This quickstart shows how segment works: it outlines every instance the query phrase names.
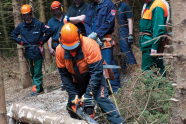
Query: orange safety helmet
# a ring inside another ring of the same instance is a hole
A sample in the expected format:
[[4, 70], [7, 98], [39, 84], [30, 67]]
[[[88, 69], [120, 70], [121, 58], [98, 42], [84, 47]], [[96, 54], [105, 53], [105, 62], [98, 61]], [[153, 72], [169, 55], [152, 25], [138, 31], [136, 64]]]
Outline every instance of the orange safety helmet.
[[78, 47], [80, 43], [82, 36], [79, 32], [78, 29], [74, 24], [70, 23], [67, 23], [62, 27], [61, 32], [61, 38], [59, 40], [61, 41], [59, 41], [62, 47], [66, 50], [72, 50]]
[[26, 4], [22, 6], [21, 9], [21, 14], [27, 14], [32, 12], [32, 9], [30, 5]]
[[63, 9], [61, 3], [58, 1], [53, 1], [51, 5], [51, 9], [56, 9], [61, 7], [61, 8], [63, 12]]

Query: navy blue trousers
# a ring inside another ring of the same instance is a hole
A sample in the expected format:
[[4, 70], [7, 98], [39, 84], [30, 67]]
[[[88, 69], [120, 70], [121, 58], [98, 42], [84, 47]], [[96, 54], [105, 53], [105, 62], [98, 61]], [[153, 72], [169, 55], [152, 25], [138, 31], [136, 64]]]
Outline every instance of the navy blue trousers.
[[[108, 65], [116, 65], [114, 60], [113, 53], [113, 47], [110, 48], [102, 49], [101, 52], [103, 58], [106, 62]], [[120, 86], [119, 71], [116, 69], [112, 69], [112, 70], [114, 74], [116, 79], [114, 80], [110, 80], [110, 81], [112, 88], [113, 92], [116, 92]]]
[[[99, 87], [98, 88], [96, 94], [95, 93], [94, 97], [98, 105], [101, 109], [103, 113], [107, 113], [108, 112], [113, 111], [113, 112], [107, 114], [107, 118], [110, 123], [113, 124], [118, 124], [122, 123], [124, 124], [124, 122], [122, 118], [117, 110], [116, 106], [111, 101], [108, 97], [109, 96], [107, 86], [104, 78], [103, 77]], [[80, 85], [75, 88], [79, 88], [81, 89], [78, 95], [80, 99], [81, 97], [86, 91], [86, 87], [83, 89], [82, 90], [81, 84], [74, 84], [76, 85]], [[69, 96], [68, 103], [67, 102], [67, 107], [71, 108], [72, 104], [71, 101], [75, 98]], [[76, 114], [71, 111], [67, 109], [71, 117], [76, 118]], [[114, 111], [115, 109], [117, 111]]]
[[122, 63], [122, 66], [124, 71], [124, 73], [127, 65], [128, 64], [137, 64], [136, 60], [133, 53], [132, 52], [131, 46], [129, 45], [128, 44], [128, 40], [126, 35], [122, 34], [120, 34], [120, 48], [121, 52], [126, 53], [126, 57]]

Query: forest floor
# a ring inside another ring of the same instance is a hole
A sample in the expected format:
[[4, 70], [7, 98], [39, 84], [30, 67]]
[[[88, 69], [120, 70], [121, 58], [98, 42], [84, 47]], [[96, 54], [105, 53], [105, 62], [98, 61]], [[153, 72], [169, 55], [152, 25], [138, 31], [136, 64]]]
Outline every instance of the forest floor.
[[[65, 116], [69, 116], [69, 115], [66, 109], [66, 106], [68, 98], [68, 93], [65, 91], [61, 91], [60, 87], [61, 83], [61, 81], [60, 76], [56, 67], [52, 69], [47, 73], [46, 74], [43, 68], [43, 84], [44, 90], [45, 92], [37, 96], [29, 97], [32, 90], [32, 87], [31, 87], [24, 89], [21, 86], [19, 78], [20, 77], [19, 68], [19, 64], [17, 58], [18, 57], [11, 57], [9, 58], [4, 59], [4, 69], [3, 67], [4, 78], [5, 96], [7, 112], [8, 112], [12, 103], [23, 103], [31, 107], [37, 108], [51, 112], [60, 115]], [[120, 76], [121, 84], [124, 85], [132, 75], [132, 73], [136, 71], [140, 66], [141, 57], [141, 53], [137, 47], [136, 48], [135, 46], [133, 50], [137, 59], [138, 65], [131, 69], [131, 67], [127, 69], [128, 73], [122, 74], [124, 73], [119, 73], [121, 74]]]

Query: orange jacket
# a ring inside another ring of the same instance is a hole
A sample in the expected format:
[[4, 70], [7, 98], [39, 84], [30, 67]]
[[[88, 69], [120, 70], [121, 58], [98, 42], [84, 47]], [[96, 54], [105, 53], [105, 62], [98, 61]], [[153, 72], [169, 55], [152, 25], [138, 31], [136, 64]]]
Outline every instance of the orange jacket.
[[77, 49], [77, 52], [75, 57], [72, 56], [69, 52], [70, 51], [64, 50], [59, 44], [58, 47], [56, 49], [56, 60], [60, 75], [64, 85], [66, 86], [66, 89], [68, 93], [74, 95], [78, 94], [79, 90], [78, 92], [75, 87], [75, 83], [83, 83], [85, 87], [82, 87], [83, 89], [86, 88], [87, 88], [87, 93], [88, 95], [91, 90], [91, 86], [90, 88], [89, 80], [90, 80], [92, 85], [92, 89], [93, 93], [95, 93], [97, 89], [97, 88], [101, 82], [101, 80], [103, 77], [103, 69], [102, 62], [103, 64], [100, 48], [97, 43], [93, 40], [87, 37], [82, 37], [80, 45]]
[[164, 11], [164, 17], [167, 17], [168, 15], [168, 9], [165, 3], [161, 0], [155, 0], [151, 6], [150, 9], [146, 9], [146, 10], [142, 12], [143, 17], [142, 15], [142, 19], [145, 19], [152, 20], [152, 10], [157, 7], [161, 7]]

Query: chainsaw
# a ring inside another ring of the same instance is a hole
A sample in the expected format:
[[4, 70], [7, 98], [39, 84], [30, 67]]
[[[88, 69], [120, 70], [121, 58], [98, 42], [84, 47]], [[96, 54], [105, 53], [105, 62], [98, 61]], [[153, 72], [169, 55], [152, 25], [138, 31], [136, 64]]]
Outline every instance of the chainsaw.
[[95, 107], [95, 103], [93, 98], [88, 98], [83, 101], [85, 102], [81, 102], [81, 99], [78, 99], [76, 102], [76, 104], [72, 105], [72, 109], [73, 109], [75, 113], [77, 113], [80, 117], [81, 118], [92, 124], [100, 124], [94, 120], [95, 116], [95, 112], [94, 107]]

